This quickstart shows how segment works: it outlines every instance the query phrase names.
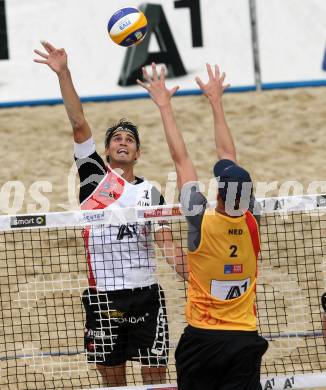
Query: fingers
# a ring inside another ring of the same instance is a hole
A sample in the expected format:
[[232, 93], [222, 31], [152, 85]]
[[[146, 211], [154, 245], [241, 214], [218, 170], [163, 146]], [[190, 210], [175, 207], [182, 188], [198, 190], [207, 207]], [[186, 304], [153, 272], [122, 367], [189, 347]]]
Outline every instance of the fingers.
[[223, 88], [222, 86], [223, 92], [227, 89], [230, 88], [231, 84], [226, 84], [228, 85], [224, 85]]
[[215, 79], [214, 78], [214, 77], [211, 66], [210, 64], [206, 63], [206, 67], [209, 78], [209, 80]]
[[161, 66], [160, 75], [160, 79], [164, 84], [165, 80], [165, 66], [163, 65]]
[[41, 41], [41, 43], [45, 50], [50, 54], [51, 52], [51, 50], [48, 46], [47, 42], [45, 41]]
[[152, 81], [151, 80], [151, 79], [146, 69], [146, 67], [143, 67], [142, 69], [144, 81], [145, 80], [148, 82]]
[[218, 79], [220, 78], [220, 70], [218, 65], [215, 65], [215, 78]]
[[158, 77], [157, 69], [156, 68], [156, 64], [153, 62], [151, 65], [152, 69], [153, 81], [158, 81], [159, 78]]
[[148, 83], [155, 82], [162, 80], [164, 83], [165, 79], [165, 67], [163, 66], [161, 67], [160, 72], [160, 76], [158, 75], [157, 68], [155, 63], [153, 63], [151, 64], [152, 72], [152, 76], [149, 75], [145, 66], [144, 68], [143, 66], [142, 70], [144, 81], [145, 79]]
[[149, 87], [145, 83], [138, 79], [136, 81], [138, 85], [139, 85], [148, 91], [149, 91]]
[[223, 72], [221, 76], [220, 71], [220, 69], [218, 65], [214, 65], [214, 73], [213, 75], [212, 67], [211, 65], [207, 63], [206, 65], [207, 71], [209, 78], [209, 80], [213, 80], [214, 78], [218, 80], [223, 84], [224, 81], [226, 76], [225, 72]]
[[152, 62], [151, 66], [152, 72], [152, 76], [149, 75], [145, 66], [142, 69], [143, 76], [144, 82], [138, 79], [136, 80], [138, 85], [147, 90], [150, 94], [161, 93], [165, 91], [169, 92], [170, 96], [174, 95], [178, 91], [179, 85], [169, 90], [166, 88], [165, 81], [166, 69], [164, 65], [160, 67], [159, 75], [158, 70], [156, 64]]
[[48, 55], [36, 49], [35, 48], [34, 53], [35, 53], [42, 57], [46, 59], [48, 59]]
[[43, 64], [47, 64], [48, 66], [48, 61], [46, 60], [37, 59], [33, 59], [34, 62]]
[[204, 88], [204, 84], [201, 79], [197, 76], [195, 79], [196, 82], [198, 86], [202, 89]]
[[171, 96], [172, 96], [179, 90], [179, 86], [176, 86], [169, 91]]
[[45, 48], [48, 53], [50, 53], [56, 50], [56, 48], [48, 42], [46, 41], [41, 41], [42, 46]]
[[48, 42], [45, 42], [47, 47], [52, 51], [55, 51], [57, 49], [55, 47]]

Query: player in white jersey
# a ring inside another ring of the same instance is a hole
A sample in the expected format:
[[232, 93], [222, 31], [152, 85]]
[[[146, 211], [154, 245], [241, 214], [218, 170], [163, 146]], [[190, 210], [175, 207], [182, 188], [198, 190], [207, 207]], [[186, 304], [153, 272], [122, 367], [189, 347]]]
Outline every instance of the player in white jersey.
[[[83, 301], [86, 312], [85, 347], [88, 361], [96, 364], [106, 386], [126, 386], [126, 360], [137, 360], [141, 362], [143, 383], [164, 383], [168, 356], [168, 331], [163, 289], [157, 284], [155, 277], [155, 262], [152, 235], [167, 260], [181, 276], [186, 277], [184, 266], [184, 255], [181, 248], [173, 242], [171, 230], [164, 223], [153, 233], [150, 223], [136, 224], [100, 225], [85, 228], [84, 234], [89, 270], [89, 288], [83, 293]], [[67, 56], [64, 49], [57, 49], [47, 42], [41, 42], [46, 52], [35, 51], [40, 57], [35, 62], [46, 64], [57, 74], [66, 110], [72, 126], [75, 145], [75, 158], [80, 178], [80, 201], [82, 209], [89, 210], [119, 207], [149, 206], [163, 203], [164, 199], [149, 182], [134, 175], [134, 165], [140, 155], [140, 143], [137, 127], [124, 119], [107, 130], [105, 141], [105, 151], [108, 167], [97, 153], [89, 124], [85, 118], [80, 100], [74, 88], [67, 62]]]

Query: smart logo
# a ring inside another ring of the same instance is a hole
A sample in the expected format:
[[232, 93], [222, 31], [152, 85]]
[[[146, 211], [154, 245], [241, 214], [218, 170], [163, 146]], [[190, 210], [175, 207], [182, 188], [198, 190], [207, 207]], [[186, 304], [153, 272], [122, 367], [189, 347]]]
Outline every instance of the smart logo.
[[34, 215], [32, 216], [26, 215], [22, 216], [18, 216], [12, 217], [10, 219], [10, 224], [11, 228], [25, 228], [30, 227], [45, 226], [46, 224], [46, 216], [44, 215]]

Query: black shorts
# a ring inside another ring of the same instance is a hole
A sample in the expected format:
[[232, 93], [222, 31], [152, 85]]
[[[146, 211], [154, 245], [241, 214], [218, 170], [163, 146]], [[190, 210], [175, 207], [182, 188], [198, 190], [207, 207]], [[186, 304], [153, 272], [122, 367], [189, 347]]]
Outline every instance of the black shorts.
[[188, 326], [182, 335], [175, 353], [178, 384], [178, 390], [261, 390], [260, 377], [260, 371], [261, 359], [268, 347], [268, 342], [256, 332], [236, 331], [225, 331], [200, 329]]
[[99, 291], [95, 288], [90, 288], [84, 291], [82, 298], [86, 313], [86, 318], [84, 342], [88, 362], [112, 366], [123, 364], [128, 360], [140, 361], [143, 366], [166, 366], [168, 361], [168, 351], [169, 347], [168, 330], [164, 292], [159, 285], [155, 284], [147, 287], [106, 292]]

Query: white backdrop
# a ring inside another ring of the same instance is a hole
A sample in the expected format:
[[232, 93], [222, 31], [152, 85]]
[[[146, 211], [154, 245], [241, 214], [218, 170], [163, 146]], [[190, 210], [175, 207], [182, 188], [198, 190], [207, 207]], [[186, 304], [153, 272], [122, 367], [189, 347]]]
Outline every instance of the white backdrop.
[[[133, 0], [124, 1], [120, 0], [6, 0], [6, 7], [9, 51], [10, 59], [0, 61], [0, 103], [14, 101], [59, 98], [60, 94], [55, 75], [45, 67], [32, 62], [34, 48], [40, 48], [39, 40], [43, 39], [67, 50], [69, 57], [69, 63], [79, 96], [122, 95], [142, 92], [139, 87], [121, 87], [117, 84], [126, 50], [116, 45], [109, 39], [106, 29], [108, 18], [117, 9], [127, 5], [139, 6], [142, 2]], [[203, 47], [192, 48], [190, 16], [188, 8], [174, 8], [174, 0], [155, 0], [162, 5], [188, 75], [169, 82], [181, 86], [183, 90], [192, 90], [197, 88], [193, 78], [197, 75], [205, 77], [205, 62], [219, 63], [227, 74], [229, 82], [234, 86], [254, 85], [254, 78], [248, 0], [201, 0], [203, 39]], [[326, 73], [322, 71], [322, 62], [324, 55], [326, 39], [326, 0], [299, 1], [295, 0], [257, 0], [259, 43], [261, 55], [262, 82], [282, 82], [326, 79]], [[151, 51], [158, 47], [153, 34], [150, 47]]]
[[264, 82], [272, 82], [306, 80], [326, 79], [326, 72], [322, 70], [322, 64], [326, 47], [326, 1], [322, 0], [311, 0], [307, 1], [289, 0], [257, 0], [259, 33], [260, 43], [260, 52], [262, 76]]

